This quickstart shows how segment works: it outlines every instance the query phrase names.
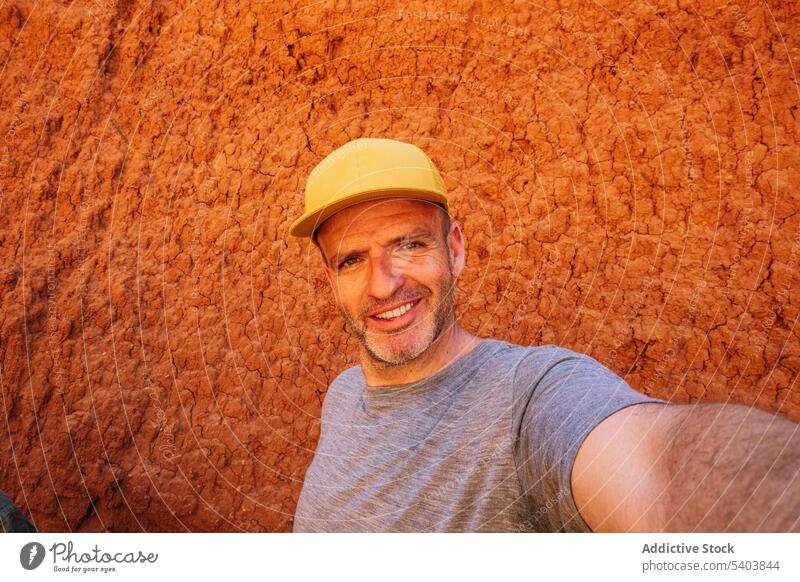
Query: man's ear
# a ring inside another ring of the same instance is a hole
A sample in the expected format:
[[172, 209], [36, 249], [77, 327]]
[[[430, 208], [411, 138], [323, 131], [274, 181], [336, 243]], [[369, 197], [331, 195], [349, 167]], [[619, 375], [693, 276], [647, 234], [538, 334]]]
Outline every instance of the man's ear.
[[465, 265], [465, 253], [463, 236], [458, 222], [453, 221], [448, 236], [448, 245], [452, 266], [453, 264], [453, 274], [455, 278], [459, 277]]

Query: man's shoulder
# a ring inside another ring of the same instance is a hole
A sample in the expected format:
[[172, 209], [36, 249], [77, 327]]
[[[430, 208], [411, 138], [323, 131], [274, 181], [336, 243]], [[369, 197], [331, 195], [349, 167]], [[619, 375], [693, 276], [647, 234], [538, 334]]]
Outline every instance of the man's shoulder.
[[353, 399], [356, 398], [360, 391], [359, 387], [363, 385], [363, 376], [360, 365], [356, 365], [348, 368], [340, 372], [329, 384], [323, 399], [321, 415], [324, 422], [332, 417], [336, 417], [345, 410], [352, 406]]
[[363, 378], [362, 368], [361, 365], [355, 365], [341, 371], [334, 379], [333, 382], [351, 382], [358, 381]]
[[594, 358], [586, 354], [564, 347], [550, 344], [542, 345], [521, 345], [501, 340], [494, 340], [495, 348], [489, 359], [494, 362], [494, 366], [510, 372], [513, 386], [515, 393], [522, 391], [526, 392], [538, 384], [540, 379], [549, 373], [558, 375], [579, 369], [584, 372], [588, 371], [608, 373], [608, 369]]
[[522, 345], [498, 339], [490, 338], [495, 348], [491, 358], [495, 360], [512, 362], [516, 364], [537, 367], [546, 367], [565, 360], [574, 359], [593, 359], [589, 356], [568, 348], [550, 344], [542, 345]]
[[346, 390], [355, 386], [361, 385], [364, 381], [362, 370], [360, 365], [355, 365], [341, 371], [330, 383], [328, 387], [328, 394], [335, 393], [343, 388]]

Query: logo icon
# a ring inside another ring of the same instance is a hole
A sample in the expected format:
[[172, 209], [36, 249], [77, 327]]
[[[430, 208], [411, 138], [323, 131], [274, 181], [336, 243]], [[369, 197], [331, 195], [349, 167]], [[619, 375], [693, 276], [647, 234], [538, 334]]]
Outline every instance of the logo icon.
[[30, 542], [23, 546], [20, 552], [20, 562], [23, 568], [27, 570], [33, 570], [40, 566], [44, 559], [45, 555], [45, 549], [43, 545], [37, 542]]

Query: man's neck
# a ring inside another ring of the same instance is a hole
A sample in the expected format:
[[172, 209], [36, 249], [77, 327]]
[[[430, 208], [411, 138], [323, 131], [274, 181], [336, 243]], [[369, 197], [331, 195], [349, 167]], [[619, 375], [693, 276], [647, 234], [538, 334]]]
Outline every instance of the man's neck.
[[362, 369], [368, 387], [388, 386], [411, 383], [429, 377], [470, 352], [479, 344], [482, 339], [470, 334], [456, 321], [443, 332], [431, 345], [426, 351], [413, 361], [401, 366], [382, 368], [374, 366], [370, 357], [362, 351]]

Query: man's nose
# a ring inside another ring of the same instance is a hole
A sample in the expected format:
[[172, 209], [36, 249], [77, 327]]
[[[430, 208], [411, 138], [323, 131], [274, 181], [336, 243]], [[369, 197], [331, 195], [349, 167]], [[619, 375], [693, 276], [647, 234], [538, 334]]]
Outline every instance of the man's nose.
[[369, 274], [368, 291], [370, 295], [377, 299], [385, 299], [394, 295], [399, 288], [404, 284], [403, 273], [396, 261], [393, 261], [391, 255], [383, 255], [383, 256], [371, 262], [371, 269]]

